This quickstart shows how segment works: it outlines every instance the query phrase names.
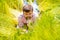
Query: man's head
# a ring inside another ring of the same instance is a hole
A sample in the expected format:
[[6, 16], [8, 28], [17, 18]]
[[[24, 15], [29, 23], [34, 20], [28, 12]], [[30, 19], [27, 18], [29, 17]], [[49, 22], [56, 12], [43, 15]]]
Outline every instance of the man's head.
[[23, 13], [26, 18], [31, 18], [33, 14], [33, 7], [30, 5], [25, 5], [23, 8]]

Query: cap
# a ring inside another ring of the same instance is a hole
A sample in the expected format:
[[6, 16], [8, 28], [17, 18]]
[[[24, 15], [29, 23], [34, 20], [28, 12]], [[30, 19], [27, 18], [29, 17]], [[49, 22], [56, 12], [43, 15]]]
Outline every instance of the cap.
[[33, 12], [33, 7], [30, 5], [26, 5], [23, 7], [23, 11], [28, 12], [32, 10]]

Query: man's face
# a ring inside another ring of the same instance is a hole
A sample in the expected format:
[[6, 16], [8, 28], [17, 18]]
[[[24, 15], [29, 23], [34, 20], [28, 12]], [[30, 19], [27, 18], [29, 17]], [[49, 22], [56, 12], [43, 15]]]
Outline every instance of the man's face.
[[33, 13], [33, 11], [25, 12], [26, 11], [23, 12], [25, 17], [26, 18], [30, 19], [32, 17]]

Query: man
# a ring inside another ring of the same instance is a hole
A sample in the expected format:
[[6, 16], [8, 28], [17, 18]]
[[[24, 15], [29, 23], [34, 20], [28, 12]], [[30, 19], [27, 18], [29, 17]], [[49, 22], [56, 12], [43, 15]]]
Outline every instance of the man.
[[18, 19], [18, 26], [23, 29], [24, 27], [25, 26], [26, 26], [26, 30], [28, 30], [29, 26], [29, 22], [30, 23], [34, 24], [36, 16], [35, 18], [35, 16], [33, 12], [33, 7], [30, 5], [25, 5], [23, 8], [23, 15], [20, 15]]

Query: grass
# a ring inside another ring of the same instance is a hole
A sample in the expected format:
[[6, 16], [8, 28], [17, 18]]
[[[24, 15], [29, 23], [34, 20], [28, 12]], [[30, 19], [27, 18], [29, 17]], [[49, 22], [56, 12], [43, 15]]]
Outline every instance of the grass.
[[[60, 7], [58, 3], [56, 2], [55, 4], [55, 0], [53, 5], [52, 1], [53, 3], [53, 0], [49, 1], [51, 2], [44, 0], [46, 1], [43, 0], [41, 3], [37, 1], [39, 5], [38, 4], [40, 11], [41, 9], [41, 14], [40, 15], [38, 19], [37, 17], [35, 24], [33, 25], [33, 29], [30, 28], [28, 33], [21, 34], [21, 29], [18, 28], [18, 29], [14, 26], [18, 23], [13, 19], [15, 17], [9, 12], [9, 8], [10, 6], [8, 5], [11, 5], [6, 3], [9, 1], [5, 0], [7, 1], [1, 1], [0, 4], [0, 10], [1, 8], [0, 13], [0, 40], [60, 40]], [[13, 2], [13, 1], [12, 0], [12, 2]], [[17, 8], [17, 10], [18, 10], [18, 9]]]

